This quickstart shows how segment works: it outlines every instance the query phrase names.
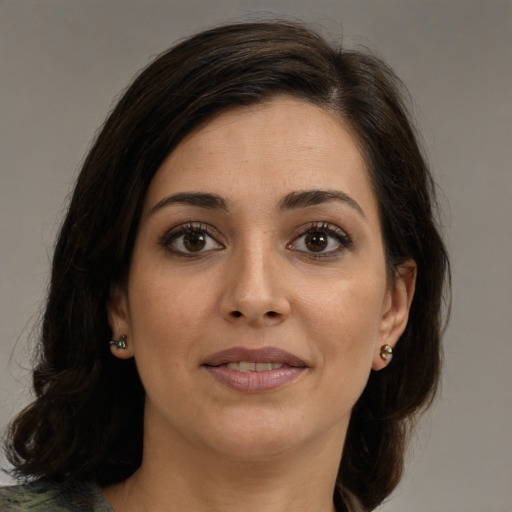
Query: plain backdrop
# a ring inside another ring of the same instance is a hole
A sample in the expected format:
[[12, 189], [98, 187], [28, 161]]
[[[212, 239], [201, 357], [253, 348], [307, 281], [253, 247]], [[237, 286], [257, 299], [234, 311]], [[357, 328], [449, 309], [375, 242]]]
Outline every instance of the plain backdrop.
[[113, 103], [137, 71], [178, 39], [219, 22], [285, 16], [300, 19], [321, 27], [328, 38], [350, 45], [367, 45], [385, 58], [403, 79], [414, 98], [415, 112], [435, 174], [443, 193], [443, 224], [453, 264], [453, 316], [445, 341], [445, 368], [443, 386], [435, 406], [424, 419], [409, 452], [406, 476], [396, 493], [379, 511], [410, 512], [512, 512], [512, 282], [510, 269], [512, 262], [512, 0], [266, 0], [138, 0], [0, 0], [0, 427], [29, 400], [30, 350], [37, 336], [33, 330], [45, 292], [55, 233], [72, 183], [91, 140]]

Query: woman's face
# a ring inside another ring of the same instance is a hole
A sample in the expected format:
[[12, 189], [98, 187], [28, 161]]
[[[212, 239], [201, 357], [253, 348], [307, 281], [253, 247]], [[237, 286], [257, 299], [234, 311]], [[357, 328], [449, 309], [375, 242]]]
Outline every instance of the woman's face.
[[109, 319], [115, 335], [128, 335], [128, 349], [114, 352], [118, 357], [134, 357], [146, 392], [146, 434], [232, 457], [259, 458], [307, 446], [342, 446], [351, 410], [364, 388], [371, 369], [380, 370], [386, 363], [379, 356], [381, 344], [393, 345], [405, 327], [412, 285], [388, 282], [377, 205], [365, 164], [353, 136], [337, 118], [320, 108], [296, 99], [282, 98], [254, 106], [234, 109], [222, 114], [185, 139], [160, 167], [148, 190], [134, 248], [126, 290], [116, 290], [109, 304]]

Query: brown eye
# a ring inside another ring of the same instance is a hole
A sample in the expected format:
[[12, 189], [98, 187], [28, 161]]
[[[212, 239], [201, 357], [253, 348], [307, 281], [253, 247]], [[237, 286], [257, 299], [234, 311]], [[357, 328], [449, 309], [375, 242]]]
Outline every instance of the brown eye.
[[315, 252], [319, 252], [323, 251], [327, 248], [329, 241], [328, 235], [326, 233], [319, 231], [314, 231], [307, 234], [304, 241], [306, 247], [311, 251]]
[[290, 249], [301, 253], [312, 258], [329, 257], [336, 257], [337, 254], [341, 255], [343, 251], [352, 247], [352, 241], [346, 232], [338, 226], [328, 223], [322, 223], [317, 225], [314, 224], [304, 230], [301, 235], [294, 239], [287, 247]]
[[191, 252], [195, 252], [200, 251], [205, 248], [206, 244], [206, 239], [203, 233], [199, 231], [189, 231], [183, 235], [183, 245], [185, 249]]
[[186, 224], [177, 227], [164, 235], [160, 241], [160, 245], [165, 248], [171, 253], [182, 256], [198, 256], [222, 249], [225, 247], [218, 242], [210, 232], [212, 228], [206, 225], [201, 224], [195, 225]]

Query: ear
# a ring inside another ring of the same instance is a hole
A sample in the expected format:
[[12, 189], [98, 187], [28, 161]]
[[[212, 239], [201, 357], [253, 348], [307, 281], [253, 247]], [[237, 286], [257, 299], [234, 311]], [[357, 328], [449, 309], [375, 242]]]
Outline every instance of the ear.
[[393, 283], [391, 283], [384, 304], [377, 343], [375, 349], [372, 367], [373, 370], [381, 370], [390, 362], [381, 357], [381, 346], [388, 345], [394, 348], [398, 340], [404, 331], [408, 321], [409, 313], [413, 298], [415, 289], [417, 270], [417, 264], [412, 260], [407, 260], [399, 266]]
[[133, 346], [131, 342], [131, 325], [129, 311], [128, 299], [127, 294], [123, 287], [115, 285], [111, 287], [110, 294], [107, 304], [107, 310], [108, 320], [112, 333], [112, 339], [117, 340], [123, 335], [127, 336], [126, 348], [120, 349], [114, 346], [110, 347], [113, 355], [120, 359], [128, 359], [133, 357]]

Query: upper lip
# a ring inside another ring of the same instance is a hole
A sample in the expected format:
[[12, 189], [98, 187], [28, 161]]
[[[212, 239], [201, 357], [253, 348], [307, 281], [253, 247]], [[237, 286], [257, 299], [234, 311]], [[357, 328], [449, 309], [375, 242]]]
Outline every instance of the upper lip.
[[307, 367], [306, 363], [298, 357], [288, 352], [276, 347], [269, 346], [269, 347], [256, 348], [234, 347], [225, 349], [208, 356], [202, 363], [206, 366], [219, 366], [230, 363], [243, 362], [266, 363], [279, 363], [295, 367]]

